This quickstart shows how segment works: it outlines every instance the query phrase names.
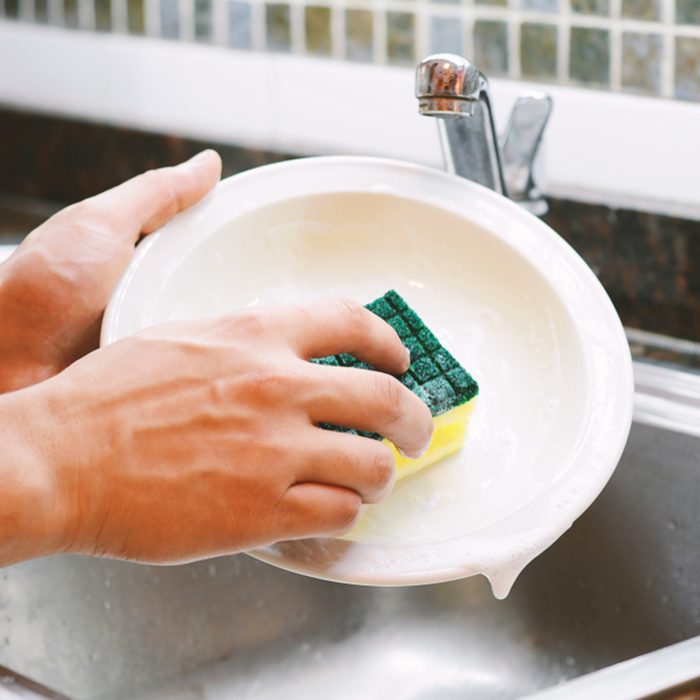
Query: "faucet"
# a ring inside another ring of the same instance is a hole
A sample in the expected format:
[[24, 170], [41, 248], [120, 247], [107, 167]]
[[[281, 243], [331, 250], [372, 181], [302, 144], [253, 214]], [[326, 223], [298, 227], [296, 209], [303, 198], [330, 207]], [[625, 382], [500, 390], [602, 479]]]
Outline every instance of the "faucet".
[[535, 181], [534, 166], [546, 125], [552, 110], [551, 96], [535, 91], [527, 92], [519, 97], [512, 110], [501, 148], [494, 123], [491, 91], [487, 77], [465, 58], [451, 54], [435, 54], [424, 59], [417, 68], [415, 93], [419, 101], [419, 111], [422, 115], [438, 117], [438, 126], [446, 170], [476, 182], [512, 199], [534, 214], [540, 216], [547, 212], [547, 204]]

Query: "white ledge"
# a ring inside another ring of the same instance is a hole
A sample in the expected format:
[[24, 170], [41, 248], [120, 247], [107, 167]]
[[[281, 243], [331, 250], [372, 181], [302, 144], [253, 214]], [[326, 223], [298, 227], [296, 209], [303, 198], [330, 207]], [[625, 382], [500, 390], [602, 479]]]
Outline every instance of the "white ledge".
[[[412, 69], [323, 60], [301, 56], [239, 51], [185, 42], [73, 31], [0, 20], [0, 65], [12, 68], [0, 71], [0, 102], [18, 107], [190, 137], [299, 154], [362, 154], [388, 156], [439, 166], [441, 159], [434, 121], [417, 115]], [[518, 93], [529, 88], [545, 89], [554, 97], [555, 110], [547, 134], [545, 169], [549, 194], [700, 219], [700, 105], [557, 86], [541, 86], [502, 80], [492, 81], [498, 121], [502, 126]]]

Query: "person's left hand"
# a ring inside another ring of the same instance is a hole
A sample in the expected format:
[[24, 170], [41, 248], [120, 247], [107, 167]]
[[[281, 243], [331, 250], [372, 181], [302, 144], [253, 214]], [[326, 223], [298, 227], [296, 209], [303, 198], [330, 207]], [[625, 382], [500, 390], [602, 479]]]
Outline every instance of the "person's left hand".
[[113, 289], [132, 257], [135, 245], [141, 235], [154, 231], [179, 212], [198, 202], [219, 180], [222, 161], [214, 151], [205, 151], [182, 165], [147, 172], [103, 193], [62, 210], [32, 232], [5, 263], [0, 266], [0, 393], [32, 385], [56, 374], [98, 346], [101, 318]]

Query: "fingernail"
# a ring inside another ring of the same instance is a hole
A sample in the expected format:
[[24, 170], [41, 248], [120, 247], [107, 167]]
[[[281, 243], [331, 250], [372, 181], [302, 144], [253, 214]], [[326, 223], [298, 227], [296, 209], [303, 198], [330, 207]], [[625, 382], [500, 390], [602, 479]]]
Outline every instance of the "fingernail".
[[404, 363], [407, 369], [410, 368], [411, 362], [411, 353], [409, 348], [404, 346], [405, 363]]
[[189, 167], [194, 166], [198, 166], [208, 160], [211, 156], [214, 151], [211, 149], [207, 149], [202, 151], [183, 163], [182, 165]]
[[397, 446], [398, 452], [404, 457], [411, 459], [418, 459], [424, 455], [428, 450], [430, 446], [430, 440], [420, 451], [416, 453], [411, 455], [407, 454], [404, 450]]

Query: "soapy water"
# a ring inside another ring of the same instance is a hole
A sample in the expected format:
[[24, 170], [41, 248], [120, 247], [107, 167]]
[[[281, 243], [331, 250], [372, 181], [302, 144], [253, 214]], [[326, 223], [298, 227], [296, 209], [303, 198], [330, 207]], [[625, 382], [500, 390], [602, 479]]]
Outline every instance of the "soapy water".
[[[577, 440], [587, 383], [579, 340], [570, 317], [539, 273], [502, 242], [456, 215], [405, 199], [397, 222], [396, 197], [339, 194], [284, 202], [243, 216], [206, 239], [173, 273], [154, 310], [154, 322], [213, 315], [262, 304], [298, 302], [332, 296], [348, 296], [366, 304], [394, 287], [418, 313], [448, 349], [478, 381], [481, 389], [469, 426], [466, 444], [460, 452], [421, 472], [398, 482], [391, 496], [382, 503], [365, 508], [363, 518], [351, 538], [360, 543], [397, 544], [444, 541], [491, 526], [520, 508], [559, 478], [570, 467], [570, 448]], [[489, 571], [485, 559], [480, 571], [488, 575], [499, 597], [505, 594], [522, 567], [540, 551], [518, 550], [515, 544], [506, 563]]]
[[[160, 320], [210, 315], [255, 305], [296, 302], [328, 296], [348, 296], [366, 303], [395, 287], [481, 385], [464, 449], [431, 468], [400, 481], [386, 502], [368, 508], [353, 538], [363, 541], [390, 542], [429, 541], [476, 530], [498, 521], [533, 497], [567, 466], [561, 450], [551, 450], [552, 443], [572, 442], [575, 437], [577, 410], [565, 397], [582, 388], [580, 353], [570, 320], [537, 273], [505, 246], [459, 219], [459, 231], [453, 215], [420, 205], [399, 226], [386, 224], [387, 213], [381, 200], [365, 206], [364, 212], [342, 206], [341, 195], [327, 195], [325, 205], [313, 202], [313, 216], [308, 216], [303, 201], [290, 213], [288, 205], [275, 205], [246, 216], [208, 238], [175, 272], [156, 312]], [[348, 211], [343, 223], [338, 224], [338, 210]]]

